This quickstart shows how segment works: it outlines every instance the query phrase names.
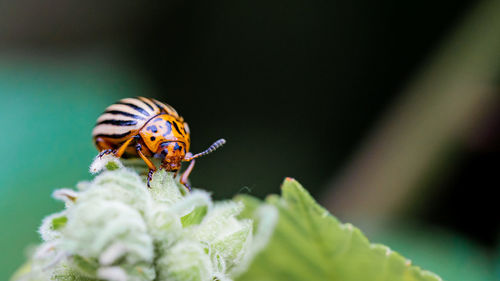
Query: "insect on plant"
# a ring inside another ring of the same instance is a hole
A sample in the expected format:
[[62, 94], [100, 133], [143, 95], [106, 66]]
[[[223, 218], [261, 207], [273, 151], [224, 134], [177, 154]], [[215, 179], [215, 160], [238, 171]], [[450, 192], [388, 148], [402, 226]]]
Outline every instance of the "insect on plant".
[[148, 188], [153, 174], [157, 169], [149, 157], [162, 159], [160, 169], [173, 172], [177, 175], [181, 167], [181, 162], [191, 162], [179, 181], [189, 190], [188, 178], [194, 167], [195, 159], [208, 154], [214, 151], [225, 143], [225, 139], [219, 139], [203, 152], [194, 155], [189, 151], [190, 145], [190, 133], [188, 125], [172, 106], [151, 98], [137, 97], [122, 99], [106, 108], [104, 112], [98, 118], [92, 133], [94, 142], [100, 152], [98, 157], [108, 154], [113, 154], [117, 157], [131, 158], [140, 157], [149, 167], [147, 182]]

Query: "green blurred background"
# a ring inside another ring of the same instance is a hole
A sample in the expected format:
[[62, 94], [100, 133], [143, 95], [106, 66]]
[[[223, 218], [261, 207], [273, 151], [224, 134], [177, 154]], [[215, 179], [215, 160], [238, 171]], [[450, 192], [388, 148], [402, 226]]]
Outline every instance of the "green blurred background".
[[54, 188], [73, 187], [78, 181], [92, 179], [87, 167], [97, 152], [92, 144], [90, 134], [95, 120], [105, 107], [120, 98], [140, 95], [154, 97], [174, 106], [191, 125], [193, 153], [200, 151], [222, 136], [229, 141], [223, 149], [199, 161], [191, 177], [194, 186], [212, 190], [215, 199], [229, 198], [241, 192], [259, 196], [279, 192], [279, 184], [285, 176], [295, 177], [324, 205], [342, 220], [358, 224], [372, 241], [387, 244], [423, 267], [439, 274], [446, 280], [500, 280], [499, 220], [497, 202], [500, 117], [498, 87], [500, 72], [500, 1], [434, 1], [404, 2], [392, 0], [321, 1], [315, 0], [267, 1], [130, 1], [126, 3], [119, 1], [54, 1], [49, 4], [30, 0], [0, 2], [0, 119], [4, 125], [1, 141], [0, 182], [0, 280], [6, 280], [25, 259], [25, 251], [40, 240], [36, 231], [44, 216], [62, 207], [49, 196]]

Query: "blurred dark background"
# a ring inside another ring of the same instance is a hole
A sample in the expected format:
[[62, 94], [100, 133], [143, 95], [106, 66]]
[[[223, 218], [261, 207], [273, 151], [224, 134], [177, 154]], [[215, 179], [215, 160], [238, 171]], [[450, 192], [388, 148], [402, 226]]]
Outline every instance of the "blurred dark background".
[[[342, 196], [342, 184], [337, 181], [373, 135], [404, 98], [408, 88], [432, 63], [450, 37], [482, 3], [474, 1], [305, 1], [151, 1], [144, 3], [137, 1], [54, 1], [50, 3], [25, 0], [0, 2], [0, 91], [3, 101], [1, 121], [8, 126], [2, 135], [3, 169], [0, 188], [2, 219], [2, 237], [5, 278], [23, 261], [22, 248], [38, 240], [35, 230], [43, 216], [60, 208], [50, 197], [51, 190], [91, 178], [86, 169], [96, 152], [91, 143], [90, 133], [95, 120], [105, 107], [120, 98], [139, 95], [154, 97], [174, 106], [189, 123], [192, 133], [192, 152], [199, 152], [222, 136], [229, 141], [224, 148], [198, 162], [191, 178], [194, 186], [211, 190], [216, 199], [230, 198], [238, 193], [249, 193], [263, 198], [269, 193], [279, 193], [279, 186], [285, 176], [295, 177], [321, 202], [342, 220], [357, 222], [378, 242], [395, 241], [368, 216], [349, 216], [351, 209], [340, 206], [337, 213], [335, 201], [327, 200], [332, 196]], [[429, 235], [435, 228], [469, 246], [489, 265], [478, 271], [487, 276], [493, 267], [500, 224], [495, 194], [499, 184], [498, 171], [500, 113], [498, 99], [498, 68], [494, 68], [489, 89], [495, 97], [479, 107], [466, 133], [450, 140], [439, 152], [439, 161], [427, 164], [433, 167], [415, 185], [413, 195], [405, 198], [383, 224], [399, 231], [416, 228]], [[411, 241], [395, 249], [411, 256]], [[438, 265], [425, 265], [444, 277]], [[353, 208], [364, 201], [343, 201]], [[439, 116], [429, 117], [439, 123]], [[470, 256], [467, 249], [462, 256]]]

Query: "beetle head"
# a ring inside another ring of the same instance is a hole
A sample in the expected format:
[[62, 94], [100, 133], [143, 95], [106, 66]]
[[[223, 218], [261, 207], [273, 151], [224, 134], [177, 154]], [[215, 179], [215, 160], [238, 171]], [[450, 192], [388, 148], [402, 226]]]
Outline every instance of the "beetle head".
[[181, 167], [181, 163], [185, 156], [186, 152], [185, 143], [176, 141], [172, 141], [170, 142], [165, 142], [161, 144], [162, 150], [162, 154], [163, 158], [161, 166], [163, 168], [167, 171], [178, 171]]

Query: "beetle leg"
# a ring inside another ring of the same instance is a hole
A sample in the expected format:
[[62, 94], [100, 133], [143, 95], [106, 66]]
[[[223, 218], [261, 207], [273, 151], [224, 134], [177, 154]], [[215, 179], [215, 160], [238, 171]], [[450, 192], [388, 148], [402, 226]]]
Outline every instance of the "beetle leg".
[[141, 144], [137, 144], [136, 146], [136, 150], [138, 154], [145, 163], [146, 163], [149, 168], [148, 176], [147, 181], [147, 186], [150, 187], [150, 181], [154, 172], [156, 169], [155, 165], [142, 153], [142, 146]]
[[191, 191], [191, 188], [189, 184], [188, 183], [188, 178], [193, 169], [195, 164], [195, 159], [191, 160], [189, 165], [185, 172], [183, 173], [181, 177], [180, 182], [182, 184], [190, 191]]
[[113, 149], [107, 149], [103, 150], [99, 153], [97, 157], [101, 158], [105, 155], [113, 153]]
[[102, 156], [113, 153], [113, 146], [107, 142], [107, 141], [100, 137], [97, 137], [95, 140], [95, 144], [99, 151], [100, 151], [97, 157], [101, 158]]
[[150, 182], [152, 179], [153, 173], [154, 175], [154, 170], [150, 169], [148, 173], [147, 180], [147, 185], [149, 189], [150, 187]]
[[117, 149], [115, 153], [114, 153], [116, 157], [120, 158], [123, 154], [129, 145], [135, 138], [134, 136], [126, 141]]

